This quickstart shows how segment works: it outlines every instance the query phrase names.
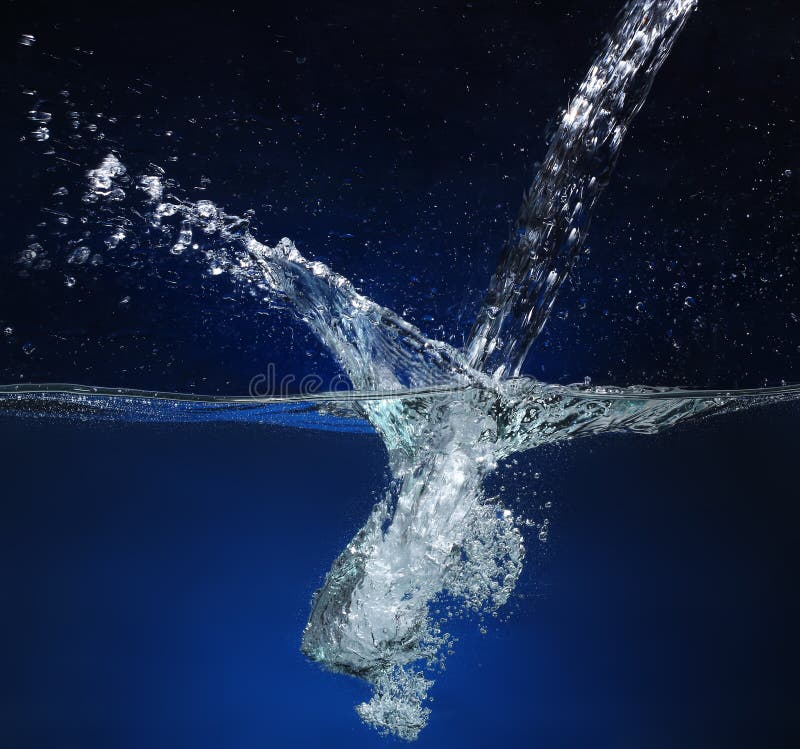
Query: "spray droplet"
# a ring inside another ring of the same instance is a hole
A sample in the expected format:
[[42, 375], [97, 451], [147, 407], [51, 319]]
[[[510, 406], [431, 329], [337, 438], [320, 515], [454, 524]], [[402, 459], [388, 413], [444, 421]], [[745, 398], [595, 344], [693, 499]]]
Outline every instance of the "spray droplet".
[[91, 252], [88, 247], [82, 246], [77, 248], [68, 256], [67, 263], [80, 265], [85, 263], [90, 256]]

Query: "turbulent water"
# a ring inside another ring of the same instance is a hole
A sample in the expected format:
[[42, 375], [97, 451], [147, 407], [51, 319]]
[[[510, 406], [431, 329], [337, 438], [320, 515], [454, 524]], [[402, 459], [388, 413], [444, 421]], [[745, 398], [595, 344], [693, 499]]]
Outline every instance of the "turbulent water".
[[[427, 722], [431, 669], [448, 649], [449, 637], [431, 611], [431, 604], [442, 596], [460, 599], [468, 610], [495, 611], [510, 598], [523, 565], [524, 545], [511, 513], [483, 494], [484, 480], [503, 458], [543, 444], [610, 431], [653, 433], [692, 417], [798, 397], [800, 388], [789, 387], [752, 391], [689, 391], [672, 388], [561, 386], [518, 377], [531, 344], [544, 326], [556, 296], [582, 246], [596, 202], [610, 176], [628, 128], [695, 5], [695, 0], [634, 0], [628, 3], [560, 120], [539, 173], [527, 194], [464, 350], [428, 338], [400, 316], [360, 294], [349, 280], [302, 254], [289, 238], [270, 246], [255, 238], [246, 219], [231, 215], [210, 201], [187, 202], [159, 167], [142, 174], [131, 174], [120, 152], [111, 152], [88, 172], [83, 200], [95, 225], [108, 227], [107, 245], [115, 246], [127, 236], [177, 255], [194, 250], [214, 275], [226, 274], [258, 295], [265, 305], [287, 307], [315, 333], [353, 384], [353, 391], [296, 398], [215, 398], [65, 385], [14, 385], [0, 389], [0, 407], [15, 414], [134, 420], [242, 420], [313, 428], [378, 432], [386, 447], [393, 482], [359, 531], [334, 562], [322, 588], [315, 595], [301, 643], [304, 654], [328, 668], [364, 678], [375, 687], [372, 699], [356, 708], [363, 720], [381, 730], [412, 740]], [[90, 249], [78, 245], [69, 258], [75, 265], [91, 261]]]

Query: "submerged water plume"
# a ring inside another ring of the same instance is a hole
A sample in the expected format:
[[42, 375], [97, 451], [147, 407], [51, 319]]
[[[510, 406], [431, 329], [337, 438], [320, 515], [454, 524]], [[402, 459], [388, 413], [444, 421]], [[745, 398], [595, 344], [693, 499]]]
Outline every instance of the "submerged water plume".
[[[186, 201], [160, 167], [135, 175], [119, 153], [109, 153], [87, 173], [82, 201], [106, 233], [105, 244], [114, 248], [127, 237], [172, 254], [197, 257], [214, 276], [225, 274], [270, 307], [286, 307], [312, 330], [351, 381], [354, 391], [297, 398], [218, 398], [66, 385], [17, 385], [0, 388], [0, 408], [16, 414], [169, 421], [192, 420], [242, 420], [315, 428], [377, 431], [385, 446], [393, 480], [365, 523], [335, 561], [313, 600], [301, 651], [325, 667], [366, 679], [374, 688], [373, 698], [356, 708], [362, 719], [382, 731], [413, 740], [427, 722], [431, 672], [451, 640], [432, 612], [432, 603], [443, 597], [459, 599], [467, 610], [495, 611], [509, 600], [519, 577], [525, 552], [522, 536], [510, 512], [484, 493], [485, 480], [503, 459], [537, 446], [612, 431], [654, 433], [696, 416], [797, 398], [800, 387], [739, 391], [692, 391], [673, 388], [562, 386], [518, 377], [530, 347], [546, 322], [556, 296], [584, 242], [593, 210], [615, 164], [625, 135], [696, 2], [692, 0], [630, 0], [561, 118], [540, 170], [525, 199], [464, 350], [425, 336], [416, 326], [358, 292], [352, 283], [323, 263], [308, 259], [288, 237], [271, 246], [255, 237], [248, 219], [230, 214], [209, 200]], [[89, 249], [69, 262], [91, 262]]]
[[[625, 406], [586, 414], [540, 398], [518, 401], [506, 397], [507, 389], [486, 385], [453, 403], [436, 404], [423, 417], [403, 406], [372, 408], [369, 418], [385, 436], [395, 482], [392, 516], [381, 519], [374, 516], [334, 564], [322, 589], [317, 593], [303, 640], [303, 652], [326, 666], [368, 678], [376, 687], [374, 700], [358, 708], [362, 718], [379, 728], [411, 740], [428, 719], [423, 703], [429, 681], [413, 665], [427, 657], [431, 634], [428, 603], [443, 591], [454, 592], [452, 582], [463, 569], [467, 535], [484, 503], [483, 480], [496, 466], [499, 458], [546, 440], [607, 428], [664, 426], [714, 405], [699, 401], [655, 410]], [[583, 242], [594, 205], [613, 168], [628, 125], [642, 105], [653, 80], [695, 4], [692, 0], [630, 1], [562, 118], [540, 171], [523, 204], [514, 233], [507, 244], [465, 349], [469, 367], [491, 374], [493, 380], [518, 374], [531, 344], [544, 325], [557, 292]], [[475, 546], [471, 563], [479, 571], [498, 558], [518, 562], [522, 555], [520, 534], [513, 527], [500, 534], [501, 514], [495, 515], [501, 549]], [[481, 605], [495, 593], [503, 601], [514, 587], [521, 567], [509, 562], [500, 580], [473, 575], [471, 589]]]

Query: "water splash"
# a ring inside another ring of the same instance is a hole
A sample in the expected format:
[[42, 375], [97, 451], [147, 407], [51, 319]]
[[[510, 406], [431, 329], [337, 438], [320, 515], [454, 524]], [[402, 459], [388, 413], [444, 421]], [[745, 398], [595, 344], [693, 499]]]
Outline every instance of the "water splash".
[[[365, 678], [375, 688], [372, 699], [356, 708], [363, 720], [382, 731], [413, 740], [427, 722], [431, 670], [451, 641], [432, 612], [431, 604], [443, 595], [460, 599], [466, 609], [492, 611], [502, 606], [513, 592], [525, 555], [522, 537], [509, 512], [483, 494], [484, 481], [502, 459], [543, 444], [612, 431], [652, 433], [697, 416], [799, 397], [800, 387], [753, 391], [689, 391], [666, 388], [599, 388], [551, 385], [517, 377], [531, 345], [545, 324], [557, 294], [583, 244], [595, 204], [612, 171], [630, 123], [642, 105], [656, 75], [695, 6], [694, 0], [631, 0], [560, 120], [539, 175], [528, 192], [464, 351], [428, 337], [397, 314], [360, 294], [350, 282], [323, 263], [306, 258], [289, 238], [270, 246], [254, 237], [247, 218], [231, 215], [209, 200], [187, 201], [160, 167], [135, 176], [123, 162], [121, 153], [109, 153], [88, 174], [83, 200], [97, 226], [107, 227], [106, 247], [115, 247], [130, 237], [156, 250], [199, 258], [213, 275], [225, 274], [272, 306], [287, 307], [316, 334], [350, 379], [355, 391], [300, 399], [206, 398], [69, 386], [12, 386], [0, 390], [0, 405], [16, 414], [49, 414], [146, 420], [245, 420], [339, 429], [372, 427], [385, 443], [393, 482], [364, 525], [333, 564], [322, 588], [316, 593], [302, 640], [303, 653], [328, 668]], [[69, 256], [73, 265], [91, 262], [91, 250], [75, 243]], [[42, 260], [34, 250], [29, 263]]]

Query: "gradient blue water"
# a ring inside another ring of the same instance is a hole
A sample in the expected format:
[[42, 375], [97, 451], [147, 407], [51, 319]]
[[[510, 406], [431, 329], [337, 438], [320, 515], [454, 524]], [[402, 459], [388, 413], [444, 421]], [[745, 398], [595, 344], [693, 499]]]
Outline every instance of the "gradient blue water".
[[[375, 437], [245, 426], [73, 424], [4, 419], [0, 425], [4, 495], [0, 519], [2, 726], [9, 746], [136, 747], [384, 746], [387, 742], [362, 725], [351, 707], [368, 695], [363, 683], [309, 665], [297, 649], [312, 593], [330, 563], [367, 512], [385, 475], [384, 455]], [[610, 437], [528, 455], [543, 474], [537, 489], [555, 501], [548, 544], [529, 540], [530, 559], [507, 623], [490, 623], [484, 636], [471, 621], [454, 626], [460, 642], [434, 692], [436, 710], [418, 746], [572, 747], [781, 745], [798, 731], [794, 715], [798, 613], [794, 590], [796, 508], [782, 494], [794, 456], [792, 436], [796, 406], [768, 412], [740, 414], [654, 438]]]

